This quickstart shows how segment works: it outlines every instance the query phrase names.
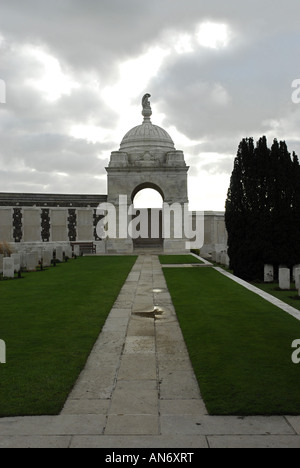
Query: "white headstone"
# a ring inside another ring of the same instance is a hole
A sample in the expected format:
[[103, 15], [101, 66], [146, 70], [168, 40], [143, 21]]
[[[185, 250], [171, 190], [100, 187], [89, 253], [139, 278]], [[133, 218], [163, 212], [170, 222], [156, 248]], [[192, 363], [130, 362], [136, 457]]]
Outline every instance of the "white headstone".
[[21, 252], [20, 257], [21, 255], [21, 268], [25, 269], [26, 267], [26, 252]]
[[283, 290], [289, 290], [290, 288], [290, 270], [287, 268], [279, 268], [279, 288]]
[[264, 281], [265, 283], [269, 283], [274, 281], [274, 269], [273, 265], [270, 265], [268, 264], [264, 266]]
[[57, 246], [56, 249], [56, 260], [58, 260], [62, 262], [63, 260], [63, 248], [61, 246]]
[[298, 264], [293, 267], [292, 276], [293, 281], [297, 280], [296, 279], [296, 269], [299, 269], [300, 268], [300, 264]]
[[43, 266], [46, 267], [50, 267], [51, 265], [51, 261], [53, 257], [53, 253], [49, 250], [45, 250], [42, 252], [42, 256]]
[[42, 259], [43, 248], [42, 247], [38, 247], [36, 250], [38, 257], [38, 261], [41, 261]]
[[9, 257], [5, 257], [3, 260], [3, 277], [8, 278], [14, 278], [14, 273], [15, 268], [14, 259]]
[[300, 287], [300, 268], [295, 268], [294, 273], [295, 287], [298, 291]]
[[0, 273], [3, 273], [3, 261], [4, 255], [2, 254], [0, 254]]
[[72, 258], [72, 249], [71, 245], [67, 245], [67, 247], [66, 245], [64, 249], [65, 255], [66, 257], [71, 258]]
[[38, 251], [36, 250], [32, 250], [32, 252], [31, 253], [35, 256], [36, 266], [38, 266], [40, 260], [40, 256]]
[[78, 245], [74, 245], [74, 255], [79, 256], [80, 256], [80, 246]]
[[19, 272], [21, 268], [21, 258], [20, 254], [16, 253], [12, 254], [11, 253], [11, 258], [15, 259], [14, 260], [14, 264], [15, 272]]
[[27, 253], [25, 257], [26, 267], [28, 271], [35, 271], [37, 266], [38, 266], [38, 256], [36, 252], [29, 252], [31, 253]]

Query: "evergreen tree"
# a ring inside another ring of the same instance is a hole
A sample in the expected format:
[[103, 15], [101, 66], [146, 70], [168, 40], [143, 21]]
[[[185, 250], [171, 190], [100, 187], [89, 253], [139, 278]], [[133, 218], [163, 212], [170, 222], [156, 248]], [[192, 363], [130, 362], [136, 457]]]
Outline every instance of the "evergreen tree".
[[247, 280], [262, 279], [264, 264], [269, 263], [277, 266], [284, 264], [290, 267], [300, 262], [300, 246], [298, 240], [300, 232], [300, 171], [298, 158], [294, 153], [292, 159], [285, 142], [274, 141], [270, 150], [268, 146], [266, 137], [262, 137], [254, 147], [253, 139], [243, 139], [239, 146], [234, 165], [227, 197], [225, 219], [228, 236], [228, 251], [231, 267], [236, 275]]

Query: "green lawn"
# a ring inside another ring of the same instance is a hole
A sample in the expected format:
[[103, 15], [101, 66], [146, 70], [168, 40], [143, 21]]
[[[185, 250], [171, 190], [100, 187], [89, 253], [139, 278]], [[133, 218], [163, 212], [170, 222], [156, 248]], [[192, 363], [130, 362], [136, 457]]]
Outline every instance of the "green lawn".
[[0, 416], [58, 414], [81, 371], [125, 280], [137, 257], [81, 257], [41, 272], [23, 274], [24, 279], [0, 282], [0, 339], [5, 340], [7, 352], [7, 364], [0, 364]]
[[164, 272], [186, 342], [204, 401], [210, 414], [218, 415], [249, 415], [300, 414], [300, 366], [292, 363], [291, 357], [293, 350], [290, 345], [296, 339], [300, 339], [300, 322], [253, 293], [240, 286], [211, 268], [203, 269], [169, 269], [165, 268]]
[[204, 263], [199, 259], [198, 259], [192, 255], [160, 255], [159, 258], [161, 264], [166, 264], [164, 265], [171, 264], [193, 264]]

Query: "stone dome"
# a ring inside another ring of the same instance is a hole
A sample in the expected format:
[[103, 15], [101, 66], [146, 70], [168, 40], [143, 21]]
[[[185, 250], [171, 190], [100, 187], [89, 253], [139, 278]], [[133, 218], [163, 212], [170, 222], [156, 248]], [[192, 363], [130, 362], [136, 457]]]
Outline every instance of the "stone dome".
[[174, 142], [168, 133], [160, 127], [152, 124], [150, 119], [152, 112], [148, 98], [151, 97], [148, 93], [142, 99], [144, 122], [140, 125], [135, 127], [128, 132], [124, 137], [121, 143], [120, 150], [121, 152], [132, 153], [139, 153], [147, 151], [165, 152], [174, 151], [175, 149]]
[[164, 151], [162, 152], [174, 151], [175, 149], [174, 143], [169, 134], [165, 130], [158, 126], [152, 124], [151, 121], [146, 121], [141, 125], [137, 126], [130, 130], [124, 137], [121, 143], [120, 150], [129, 153], [136, 152], [141, 152], [141, 150], [148, 151], [155, 150]]

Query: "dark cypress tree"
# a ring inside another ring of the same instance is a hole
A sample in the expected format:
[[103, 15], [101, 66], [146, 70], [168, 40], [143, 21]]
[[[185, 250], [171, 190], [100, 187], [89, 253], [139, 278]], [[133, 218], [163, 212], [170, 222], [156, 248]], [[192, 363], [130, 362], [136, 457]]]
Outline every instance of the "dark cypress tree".
[[253, 139], [245, 139], [240, 143], [232, 174], [226, 202], [225, 222], [228, 233], [228, 252], [230, 259], [230, 265], [236, 275], [247, 280], [262, 279], [263, 275], [263, 267], [266, 262], [277, 266], [283, 263], [290, 267], [300, 262], [300, 249], [297, 242], [300, 232], [300, 173], [298, 157], [294, 154], [292, 159], [285, 143], [274, 140], [271, 150], [267, 147], [267, 137], [262, 137], [254, 148]]

